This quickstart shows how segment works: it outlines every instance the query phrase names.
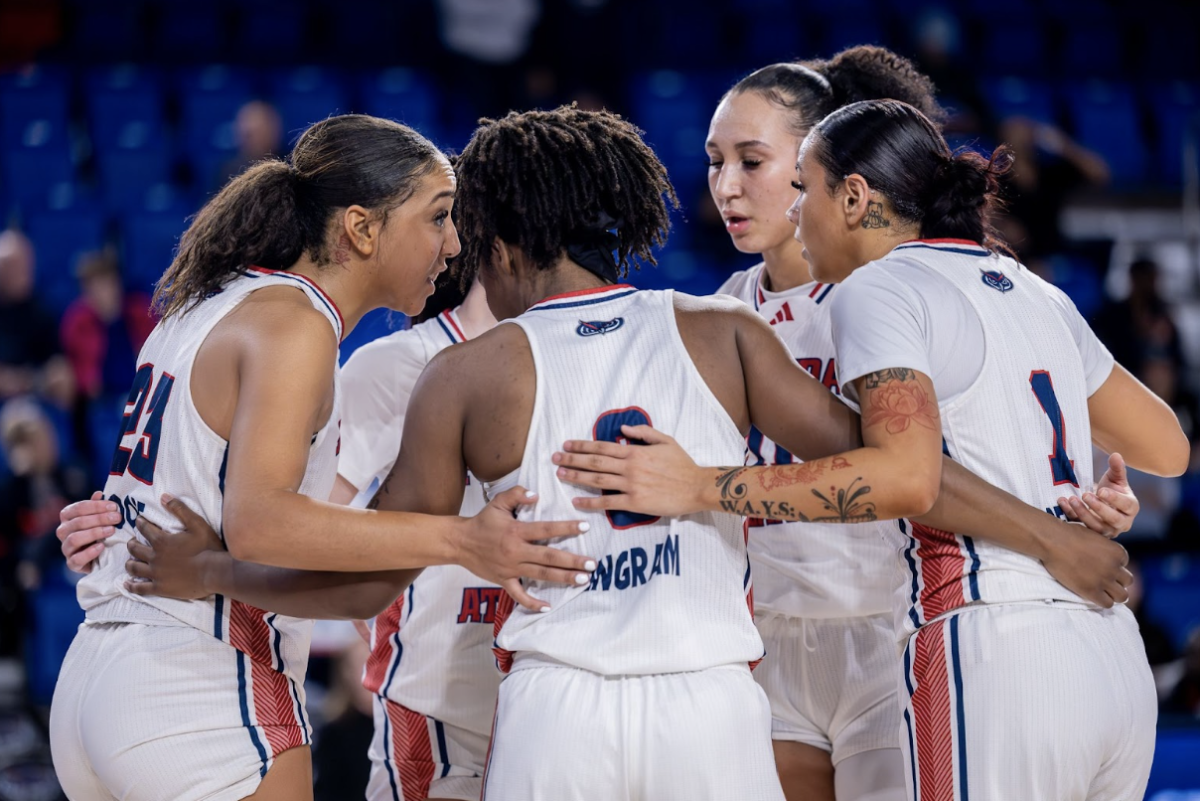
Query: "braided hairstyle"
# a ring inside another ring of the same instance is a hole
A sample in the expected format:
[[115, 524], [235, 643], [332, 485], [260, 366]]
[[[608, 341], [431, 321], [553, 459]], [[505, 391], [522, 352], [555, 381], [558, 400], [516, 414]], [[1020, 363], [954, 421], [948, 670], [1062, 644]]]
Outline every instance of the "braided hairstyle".
[[931, 80], [906, 59], [887, 49], [872, 45], [861, 45], [846, 49], [829, 59], [774, 64], [760, 69], [742, 79], [726, 95], [755, 92], [789, 112], [789, 126], [793, 134], [803, 137], [823, 118], [837, 109], [858, 101], [889, 98], [903, 101], [915, 107], [937, 124], [946, 116], [935, 98], [935, 88]]
[[584, 111], [573, 104], [550, 111], [511, 112], [499, 120], [482, 119], [470, 142], [456, 160], [459, 177], [455, 213], [462, 249], [457, 259], [460, 280], [469, 284], [481, 266], [490, 264], [490, 253], [495, 237], [519, 249], [539, 269], [550, 269], [563, 254], [568, 240], [581, 233], [611, 227], [602, 221], [610, 217], [618, 228], [617, 265], [621, 277], [640, 262], [656, 263], [651, 248], [663, 245], [670, 227], [668, 203], [678, 209], [678, 201], [664, 166], [642, 138], [638, 129], [618, 115], [605, 111]]

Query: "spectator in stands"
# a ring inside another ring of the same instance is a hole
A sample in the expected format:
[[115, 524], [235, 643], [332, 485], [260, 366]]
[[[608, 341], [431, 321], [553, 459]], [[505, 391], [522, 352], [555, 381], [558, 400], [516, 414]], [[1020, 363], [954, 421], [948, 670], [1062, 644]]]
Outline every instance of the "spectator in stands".
[[1007, 242], [1017, 250], [1025, 262], [1055, 253], [1062, 248], [1063, 241], [1059, 224], [1060, 213], [1070, 195], [1084, 186], [1106, 186], [1110, 177], [1109, 167], [1101, 156], [1081, 146], [1055, 126], [1022, 117], [1011, 117], [1001, 122], [998, 138], [1013, 149], [1014, 165], [1005, 182], [1006, 213], [997, 222]]
[[137, 354], [154, 326], [154, 320], [149, 312], [150, 300], [144, 293], [124, 291], [116, 254], [110, 249], [83, 255], [76, 272], [82, 295], [67, 308], [62, 321], [61, 340], [74, 372], [80, 395], [84, 400], [127, 394], [134, 378]]
[[[1159, 270], [1157, 263], [1151, 259], [1142, 257], [1134, 261], [1129, 268], [1130, 292], [1126, 299], [1109, 303], [1098, 313], [1094, 326], [1095, 331], [1117, 360], [1145, 382], [1150, 361], [1167, 362], [1177, 374], [1186, 368], [1178, 330], [1167, 302], [1161, 295], [1158, 282]], [[1168, 380], [1167, 384], [1174, 386], [1175, 382]], [[1192, 434], [1185, 426], [1185, 433]]]
[[72, 463], [63, 464], [55, 430], [46, 414], [30, 396], [10, 399], [0, 410], [0, 440], [12, 474], [0, 487], [0, 657], [10, 657], [19, 652], [24, 611], [22, 590], [35, 588], [47, 567], [63, 562], [54, 532], [60, 511], [66, 504], [86, 497], [90, 481], [86, 471]]
[[275, 108], [267, 101], [255, 100], [245, 104], [240, 108], [235, 121], [235, 133], [238, 149], [238, 155], [222, 164], [216, 177], [216, 185], [211, 189], [219, 189], [233, 177], [239, 174], [252, 164], [269, 156], [283, 155], [283, 133], [281, 117]]
[[0, 233], [0, 400], [32, 392], [41, 394], [65, 408], [69, 405], [73, 390], [69, 367], [59, 354], [58, 338], [54, 318], [34, 297], [35, 254], [31, 243], [25, 236], [13, 229]]
[[363, 798], [368, 785], [371, 764], [367, 756], [374, 733], [372, 695], [363, 685], [361, 678], [364, 664], [369, 652], [366, 642], [357, 636], [335, 655], [330, 687], [325, 706], [327, 723], [316, 732], [313, 759], [314, 781], [314, 801], [340, 801], [347, 798]]

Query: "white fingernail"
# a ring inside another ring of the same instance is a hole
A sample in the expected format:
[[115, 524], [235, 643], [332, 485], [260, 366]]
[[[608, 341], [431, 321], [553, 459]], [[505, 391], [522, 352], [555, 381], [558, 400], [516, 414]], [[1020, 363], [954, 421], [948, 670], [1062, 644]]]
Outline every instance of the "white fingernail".
[[590, 530], [590, 524], [585, 521], [579, 523], [579, 532], [584, 533]]
[[585, 569], [590, 572], [595, 570], [598, 564], [593, 560], [587, 560], [585, 563]]
[[542, 613], [547, 613], [551, 611], [551, 607], [549, 606], [544, 606], [540, 608], [539, 612]]
[[525, 497], [528, 498], [532, 498], [536, 496], [536, 492], [531, 490], [527, 490], [525, 493]]
[[590, 580], [589, 575], [584, 573], [578, 573], [575, 577], [575, 583], [578, 585], [582, 585], [587, 584]]

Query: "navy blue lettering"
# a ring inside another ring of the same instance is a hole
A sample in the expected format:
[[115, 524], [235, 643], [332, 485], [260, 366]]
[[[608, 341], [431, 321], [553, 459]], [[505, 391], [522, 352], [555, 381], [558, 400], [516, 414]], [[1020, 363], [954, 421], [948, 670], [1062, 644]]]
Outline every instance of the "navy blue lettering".
[[653, 559], [646, 548], [634, 547], [616, 554], [609, 554], [598, 561], [598, 565], [592, 576], [589, 591], [614, 589], [627, 590], [649, 583], [656, 575], [680, 575], [678, 535], [672, 535], [655, 545]]
[[678, 535], [667, 537], [664, 544], [663, 567], [664, 573], [669, 574], [679, 575], [679, 554]]
[[630, 576], [629, 569], [627, 564], [629, 555], [629, 551], [622, 551], [617, 558], [616, 563], [616, 575], [614, 585], [617, 590], [626, 590], [630, 585]]
[[644, 549], [636, 547], [630, 550], [631, 572], [631, 586], [635, 587], [646, 582], [645, 569], [648, 562], [648, 557]]

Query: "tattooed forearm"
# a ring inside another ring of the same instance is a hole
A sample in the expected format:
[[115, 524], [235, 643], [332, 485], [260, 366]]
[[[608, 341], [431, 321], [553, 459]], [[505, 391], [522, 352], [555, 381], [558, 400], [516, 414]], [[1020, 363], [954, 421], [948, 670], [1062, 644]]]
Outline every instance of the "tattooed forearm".
[[[779, 466], [768, 468], [722, 468], [716, 479], [717, 488], [720, 492], [720, 507], [723, 512], [749, 517], [805, 522], [869, 522], [877, 519], [875, 504], [866, 499], [871, 491], [870, 486], [857, 486], [862, 479], [856, 478], [843, 487], [830, 485], [828, 495], [814, 489], [809, 491], [819, 501], [826, 514], [815, 516], [806, 515], [794, 502], [775, 499], [751, 498], [744, 474], [750, 470], [763, 490], [770, 490], [797, 484], [812, 484], [827, 472], [824, 462], [806, 464]], [[852, 466], [846, 459], [841, 458], [833, 463], [833, 469], [844, 469]]]
[[886, 228], [890, 227], [890, 220], [883, 215], [883, 203], [872, 201], [868, 201], [867, 207], [867, 213], [862, 222], [862, 228], [866, 229], [879, 228]]
[[914, 371], [903, 368], [880, 371], [866, 376], [864, 380], [862, 424], [865, 429], [882, 423], [889, 434], [900, 434], [914, 424], [933, 431], [940, 431], [940, 420], [937, 405], [920, 383], [916, 381]]

